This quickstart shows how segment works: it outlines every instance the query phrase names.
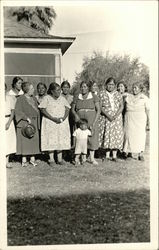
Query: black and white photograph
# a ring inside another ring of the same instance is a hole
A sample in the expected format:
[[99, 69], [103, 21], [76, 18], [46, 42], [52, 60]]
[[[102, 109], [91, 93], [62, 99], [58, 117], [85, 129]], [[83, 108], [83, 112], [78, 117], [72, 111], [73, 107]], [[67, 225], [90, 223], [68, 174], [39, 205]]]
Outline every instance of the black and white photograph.
[[29, 1], [9, 1], [1, 0], [1, 83], [0, 87], [1, 127], [1, 172], [0, 183], [2, 192], [0, 196], [1, 202], [0, 220], [2, 224], [0, 234], [0, 249], [11, 249], [97, 249], [158, 250], [158, 125], [157, 121], [158, 111], [158, 1]]

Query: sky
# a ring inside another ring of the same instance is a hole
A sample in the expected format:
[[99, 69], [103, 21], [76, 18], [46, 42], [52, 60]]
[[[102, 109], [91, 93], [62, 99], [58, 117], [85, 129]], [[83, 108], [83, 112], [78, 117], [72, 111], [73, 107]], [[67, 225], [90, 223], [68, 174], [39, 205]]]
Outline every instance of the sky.
[[99, 1], [83, 2], [85, 1], [75, 2], [67, 2], [63, 2], [54, 4], [54, 8], [57, 14], [57, 17], [50, 33], [54, 35], [76, 37], [76, 39], [69, 49], [67, 50], [62, 59], [62, 77], [67, 80], [72, 84], [75, 79], [76, 73], [81, 72], [83, 59], [84, 56], [91, 56], [93, 51], [101, 51], [104, 55], [108, 49], [111, 54], [119, 53], [120, 55], [129, 54], [133, 57], [140, 57], [140, 60], [148, 66], [150, 66], [153, 60], [152, 56], [154, 52], [153, 49], [155, 45], [155, 37], [157, 37], [156, 29], [157, 21], [157, 1]]

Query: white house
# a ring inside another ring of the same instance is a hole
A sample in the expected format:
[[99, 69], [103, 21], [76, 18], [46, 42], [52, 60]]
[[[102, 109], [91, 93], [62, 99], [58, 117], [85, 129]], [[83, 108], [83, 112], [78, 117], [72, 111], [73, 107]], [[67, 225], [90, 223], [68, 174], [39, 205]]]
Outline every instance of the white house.
[[5, 20], [4, 27], [4, 42], [5, 64], [5, 83], [7, 84], [8, 90], [11, 88], [12, 79], [16, 76], [20, 76], [26, 81], [30, 81], [36, 86], [40, 82], [44, 82], [48, 86], [52, 81], [56, 81], [57, 83], [61, 83], [62, 67], [62, 56], [71, 45], [75, 39], [75, 37], [62, 37], [45, 34], [39, 31], [29, 27], [17, 22], [9, 20]]

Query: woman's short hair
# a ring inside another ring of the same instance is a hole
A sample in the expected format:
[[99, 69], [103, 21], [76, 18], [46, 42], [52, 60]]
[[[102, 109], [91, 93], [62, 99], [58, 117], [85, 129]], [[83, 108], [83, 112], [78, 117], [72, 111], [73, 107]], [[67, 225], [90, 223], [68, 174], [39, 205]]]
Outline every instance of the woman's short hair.
[[30, 85], [32, 85], [32, 83], [28, 82], [22, 82], [22, 89], [24, 93], [28, 93]]
[[50, 83], [47, 93], [50, 95], [52, 92], [53, 91], [58, 88], [61, 88], [60, 85], [55, 82], [51, 82], [53, 83]]
[[61, 88], [65, 87], [63, 86], [66, 85], [70, 88], [71, 88], [71, 86], [69, 82], [67, 81], [63, 81], [61, 85]]
[[126, 84], [123, 80], [119, 81], [117, 84], [117, 89], [121, 83], [125, 88], [125, 91], [126, 93], [128, 88]]
[[84, 83], [85, 84], [87, 85], [88, 89], [90, 89], [90, 86], [89, 82], [83, 81], [80, 83], [80, 89]]
[[134, 86], [138, 86], [136, 87], [140, 88], [141, 92], [142, 91], [144, 86], [143, 87], [143, 83], [139, 82], [134, 82], [132, 85], [132, 89]]
[[12, 88], [15, 88], [16, 83], [20, 80], [22, 81], [24, 80], [20, 77], [17, 76], [13, 78], [12, 83]]
[[47, 87], [45, 83], [39, 82], [37, 85], [37, 90], [41, 84], [47, 91]]
[[105, 82], [105, 86], [106, 85], [112, 81], [113, 81], [116, 86], [116, 82], [114, 78], [113, 77], [109, 77]]

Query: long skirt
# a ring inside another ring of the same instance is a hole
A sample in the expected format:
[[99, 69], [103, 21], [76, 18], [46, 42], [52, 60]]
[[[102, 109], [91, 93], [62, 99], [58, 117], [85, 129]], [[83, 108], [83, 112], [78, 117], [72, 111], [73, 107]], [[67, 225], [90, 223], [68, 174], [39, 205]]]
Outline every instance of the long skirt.
[[[7, 155], [11, 154], [16, 153], [16, 138], [15, 127], [13, 121], [12, 121], [8, 130], [6, 130], [6, 155]], [[9, 118], [6, 117], [5, 120], [6, 124]]]
[[33, 121], [32, 122], [36, 129], [36, 132], [32, 138], [30, 138], [30, 139], [23, 136], [21, 130], [22, 128], [17, 127], [17, 155], [35, 155], [40, 153], [39, 142], [39, 132], [37, 124], [37, 119], [36, 119]]
[[124, 152], [139, 153], [145, 150], [146, 134], [146, 113], [144, 112], [132, 112], [128, 111], [130, 112], [126, 112], [125, 117], [124, 129], [125, 133], [124, 144], [124, 148], [123, 150]]
[[101, 148], [108, 149], [117, 149], [121, 150], [123, 147], [123, 125], [122, 114], [120, 114], [116, 119], [111, 122], [103, 115], [102, 114], [99, 118], [99, 143]]

